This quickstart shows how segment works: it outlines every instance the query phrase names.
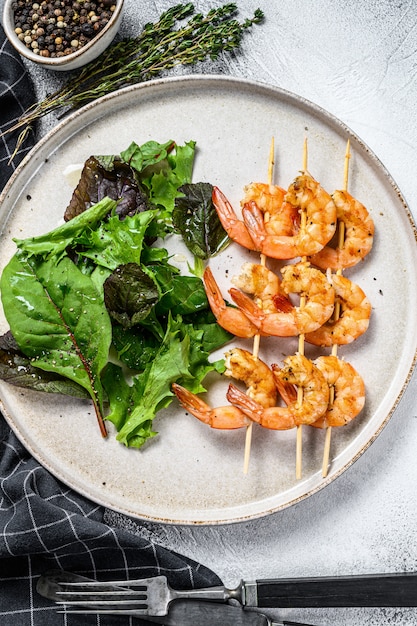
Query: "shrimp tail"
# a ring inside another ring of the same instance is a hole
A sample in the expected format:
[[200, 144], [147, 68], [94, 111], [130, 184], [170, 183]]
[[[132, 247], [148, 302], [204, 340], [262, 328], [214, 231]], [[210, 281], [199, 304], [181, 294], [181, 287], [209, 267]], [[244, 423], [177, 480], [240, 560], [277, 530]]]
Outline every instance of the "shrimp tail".
[[297, 401], [297, 391], [296, 387], [292, 384], [288, 382], [281, 379], [278, 374], [281, 370], [280, 366], [276, 364], [272, 364], [271, 368], [274, 374], [274, 379], [277, 390], [279, 394], [286, 404], [288, 406]]
[[229, 237], [244, 247], [251, 250], [256, 250], [256, 247], [244, 223], [240, 220], [238, 218], [231, 204], [223, 193], [218, 187], [214, 186], [212, 192], [212, 201], [218, 215], [220, 221], [223, 227], [226, 231]]
[[250, 422], [246, 415], [238, 408], [230, 405], [216, 408], [212, 408], [195, 394], [173, 382], [172, 389], [183, 408], [204, 423], [215, 429], [220, 429], [229, 430], [241, 428], [248, 425]]
[[260, 423], [263, 407], [258, 403], [231, 383], [230, 382], [226, 396], [227, 400], [234, 406], [241, 410], [245, 415], [255, 422]]
[[206, 424], [210, 424], [210, 414], [211, 408], [200, 398], [185, 388], [173, 382], [172, 387], [171, 387], [183, 408], [191, 413], [198, 419]]
[[282, 294], [279, 294], [275, 296], [274, 295], [273, 300], [275, 307], [277, 310], [282, 312], [287, 313], [291, 312], [294, 308], [294, 307], [293, 303], [289, 300], [289, 298]]

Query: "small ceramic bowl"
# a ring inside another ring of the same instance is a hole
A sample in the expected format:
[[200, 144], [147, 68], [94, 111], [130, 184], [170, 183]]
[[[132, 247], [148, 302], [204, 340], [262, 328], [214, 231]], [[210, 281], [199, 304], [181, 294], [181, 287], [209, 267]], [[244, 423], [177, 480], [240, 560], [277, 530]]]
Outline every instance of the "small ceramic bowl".
[[45, 57], [33, 52], [19, 39], [15, 32], [14, 18], [12, 6], [14, 0], [5, 0], [3, 12], [3, 28], [10, 42], [19, 53], [26, 58], [43, 67], [59, 71], [70, 71], [81, 67], [93, 60], [103, 52], [110, 44], [113, 40], [119, 28], [122, 15], [124, 0], [115, 0], [115, 9], [111, 18], [101, 31], [82, 47], [65, 56], [59, 57]]

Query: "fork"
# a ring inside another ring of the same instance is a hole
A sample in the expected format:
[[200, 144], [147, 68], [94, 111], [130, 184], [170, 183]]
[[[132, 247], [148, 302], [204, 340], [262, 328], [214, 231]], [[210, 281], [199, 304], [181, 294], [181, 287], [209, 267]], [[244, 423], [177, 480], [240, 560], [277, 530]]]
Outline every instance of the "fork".
[[169, 586], [165, 576], [159, 576], [138, 580], [102, 582], [86, 579], [76, 580], [74, 575], [63, 572], [39, 580], [40, 587], [48, 579], [58, 583], [60, 588], [55, 591], [57, 604], [68, 604], [84, 608], [133, 611], [135, 615], [166, 616], [170, 605], [174, 600], [183, 599], [199, 599], [211, 601], [225, 602], [230, 599], [238, 599], [237, 590], [229, 590], [224, 587], [215, 587], [204, 589], [194, 589], [182, 591], [173, 589]]
[[[243, 609], [239, 604], [229, 604], [199, 600], [185, 599], [187, 600], [178, 600], [169, 607], [169, 614], [162, 616], [156, 616], [146, 615], [146, 620], [166, 626], [182, 626], [194, 624], [201, 626], [312, 626], [314, 625], [287, 621], [272, 621], [265, 615], [256, 611]], [[83, 584], [92, 580], [75, 574], [59, 571], [54, 571], [38, 578], [37, 590], [40, 595], [54, 601], [59, 602], [61, 591], [66, 584], [75, 582]], [[136, 609], [117, 608], [117, 604], [106, 608], [66, 608], [58, 613], [86, 615], [120, 615], [144, 618], [143, 613], [138, 613]], [[113, 582], [107, 583], [102, 583], [104, 593], [106, 587], [110, 593], [118, 589]]]
[[171, 589], [164, 575], [140, 580], [101, 582], [95, 581], [64, 572], [56, 572], [40, 578], [38, 585], [47, 593], [47, 589], [55, 586], [53, 598], [61, 604], [70, 604], [85, 609], [130, 609], [143, 616], [165, 616], [173, 600], [184, 599], [200, 599], [225, 603], [230, 600], [234, 600], [246, 607], [283, 608], [318, 607], [417, 607], [417, 573], [385, 574], [294, 579], [259, 580], [252, 582], [242, 582], [236, 589], [228, 589], [223, 586], [182, 591]]

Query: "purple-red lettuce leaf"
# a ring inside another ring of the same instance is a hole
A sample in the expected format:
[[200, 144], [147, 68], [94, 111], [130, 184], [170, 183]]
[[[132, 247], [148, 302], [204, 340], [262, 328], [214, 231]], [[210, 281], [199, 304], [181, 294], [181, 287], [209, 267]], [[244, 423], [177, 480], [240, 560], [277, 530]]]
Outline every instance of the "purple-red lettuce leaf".
[[118, 201], [116, 212], [121, 219], [129, 215], [154, 208], [151, 204], [147, 195], [140, 183], [134, 170], [118, 157], [99, 157], [91, 156], [84, 164], [79, 182], [73, 193], [71, 200], [64, 214], [65, 221], [69, 221], [86, 210], [105, 197]]
[[54, 372], [48, 372], [40, 369], [33, 366], [31, 360], [23, 354], [9, 331], [0, 337], [0, 379], [12, 385], [37, 391], [67, 395], [80, 398], [89, 398], [88, 392], [78, 384]]

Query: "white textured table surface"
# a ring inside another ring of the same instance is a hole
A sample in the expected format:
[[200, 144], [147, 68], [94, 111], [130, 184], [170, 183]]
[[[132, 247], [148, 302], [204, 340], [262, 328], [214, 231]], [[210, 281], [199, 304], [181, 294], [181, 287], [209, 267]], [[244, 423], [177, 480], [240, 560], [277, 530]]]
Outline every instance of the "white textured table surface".
[[[265, 11], [266, 21], [246, 37], [240, 53], [202, 66], [198, 71], [227, 74], [262, 81], [294, 92], [318, 104], [342, 120], [376, 153], [396, 181], [415, 217], [417, 213], [416, 163], [417, 159], [417, 6], [414, 0], [337, 0], [239, 0], [240, 17], [250, 16], [258, 6]], [[243, 576], [246, 580], [255, 578], [355, 574], [417, 570], [417, 380], [414, 376], [388, 425], [364, 455], [346, 472], [323, 490], [290, 508], [258, 520], [218, 527], [178, 527], [136, 523], [109, 512], [110, 523], [128, 525], [131, 529], [203, 562], [218, 572], [226, 584], [235, 585]], [[416, 625], [417, 609], [299, 609], [269, 612], [271, 616], [309, 622], [322, 626], [351, 626]], [[163, 0], [125, 0], [126, 8], [121, 31], [123, 35], [135, 35], [146, 22], [154, 20], [173, 3]], [[63, 77], [30, 67], [40, 96], [58, 85]], [[196, 10], [206, 11], [219, 2], [195, 1]], [[57, 121], [53, 119], [42, 124], [43, 133]]]

